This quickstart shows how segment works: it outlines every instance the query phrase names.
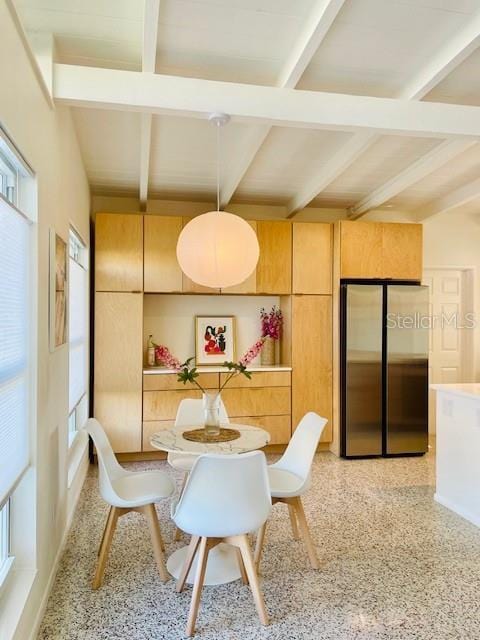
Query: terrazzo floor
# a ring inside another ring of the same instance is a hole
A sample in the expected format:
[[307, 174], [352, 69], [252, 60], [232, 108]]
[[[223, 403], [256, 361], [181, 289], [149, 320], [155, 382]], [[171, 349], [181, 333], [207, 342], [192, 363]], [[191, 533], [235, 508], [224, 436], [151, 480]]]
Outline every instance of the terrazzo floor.
[[[420, 458], [343, 461], [327, 453], [315, 456], [312, 487], [303, 501], [323, 567], [317, 571], [311, 570], [301, 541], [292, 541], [287, 511], [280, 504], [273, 509], [262, 565], [263, 589], [272, 624], [264, 629], [258, 621], [249, 588], [238, 582], [216, 587], [204, 587], [195, 636], [203, 640], [341, 640], [480, 640], [480, 530], [433, 501], [434, 461], [432, 453]], [[113, 544], [102, 589], [95, 592], [91, 590], [91, 580], [107, 508], [98, 495], [96, 469], [90, 468], [38, 638], [42, 640], [173, 640], [183, 638], [192, 588], [176, 595], [173, 579], [164, 585], [158, 578], [146, 525], [139, 514], [129, 514], [120, 520]], [[169, 519], [169, 501], [158, 506], [168, 553], [185, 543], [173, 543], [173, 526]], [[126, 467], [168, 468], [164, 461], [131, 465]]]

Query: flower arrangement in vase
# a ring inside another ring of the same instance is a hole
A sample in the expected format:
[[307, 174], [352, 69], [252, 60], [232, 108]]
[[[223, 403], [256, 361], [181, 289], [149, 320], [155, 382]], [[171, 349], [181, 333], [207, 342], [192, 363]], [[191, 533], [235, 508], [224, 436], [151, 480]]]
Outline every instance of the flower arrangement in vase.
[[243, 375], [249, 379], [251, 378], [251, 372], [247, 370], [247, 366], [256, 358], [263, 348], [264, 342], [264, 338], [262, 337], [250, 347], [238, 362], [226, 361], [221, 365], [229, 371], [224, 381], [219, 387], [218, 391], [205, 390], [198, 381], [199, 373], [194, 363], [195, 357], [190, 357], [183, 363], [173, 356], [167, 347], [163, 345], [155, 345], [155, 351], [156, 361], [174, 370], [178, 375], [178, 381], [184, 384], [190, 383], [197, 387], [203, 394], [204, 410], [205, 415], [204, 426], [207, 435], [218, 435], [220, 432], [220, 402], [221, 392], [236, 375]]
[[264, 339], [264, 346], [261, 352], [261, 361], [262, 365], [274, 365], [276, 360], [275, 353], [275, 343], [280, 340], [283, 329], [283, 315], [281, 310], [274, 305], [268, 313], [263, 307], [260, 312], [261, 326], [261, 334]]

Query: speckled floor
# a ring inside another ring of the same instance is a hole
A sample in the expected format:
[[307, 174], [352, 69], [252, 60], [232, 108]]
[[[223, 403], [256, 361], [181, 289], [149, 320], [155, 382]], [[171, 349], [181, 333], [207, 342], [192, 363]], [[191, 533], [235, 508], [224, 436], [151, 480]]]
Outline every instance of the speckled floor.
[[[204, 588], [196, 635], [205, 640], [249, 640], [253, 638], [275, 640], [448, 640], [475, 640], [480, 638], [480, 530], [433, 502], [434, 467], [431, 453], [423, 458], [351, 461], [342, 461], [329, 454], [318, 454], [314, 464], [312, 488], [303, 500], [322, 564], [321, 571], [311, 571], [301, 542], [292, 541], [287, 513], [281, 505], [274, 509], [263, 560], [263, 588], [272, 625], [260, 627], [249, 590], [238, 581], [224, 586]], [[86, 482], [39, 636], [43, 640], [173, 640], [183, 638], [191, 591], [191, 587], [176, 595], [173, 580], [163, 585], [157, 576], [147, 528], [140, 515], [130, 514], [120, 520], [102, 588], [94, 593], [90, 585], [107, 508], [98, 495], [96, 473], [93, 468]], [[169, 505], [166, 501], [159, 508], [168, 554], [183, 543], [173, 543], [173, 526], [168, 519]], [[145, 468], [166, 467], [165, 463], [144, 463]]]

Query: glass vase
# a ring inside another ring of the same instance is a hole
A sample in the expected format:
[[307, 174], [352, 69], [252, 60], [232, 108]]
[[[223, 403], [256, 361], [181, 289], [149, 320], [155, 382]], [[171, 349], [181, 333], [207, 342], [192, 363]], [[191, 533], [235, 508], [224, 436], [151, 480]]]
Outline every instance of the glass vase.
[[220, 434], [220, 395], [219, 391], [214, 393], [204, 393], [203, 396], [204, 418], [204, 429], [207, 436], [215, 436]]

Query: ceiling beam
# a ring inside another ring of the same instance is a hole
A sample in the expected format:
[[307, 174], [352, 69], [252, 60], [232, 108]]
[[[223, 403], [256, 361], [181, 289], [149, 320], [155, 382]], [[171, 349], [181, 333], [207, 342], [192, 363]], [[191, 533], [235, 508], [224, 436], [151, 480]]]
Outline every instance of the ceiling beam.
[[453, 158], [477, 143], [470, 140], [454, 140], [441, 143], [435, 147], [401, 172], [375, 190], [350, 209], [349, 218], [354, 220], [360, 218], [372, 209], [377, 208], [445, 164]]
[[[291, 54], [280, 73], [276, 86], [286, 88], [294, 88], [298, 82], [327, 33], [336, 17], [346, 0], [318, 0], [308, 18], [306, 25], [294, 46]], [[242, 141], [242, 148], [238, 150], [238, 158], [236, 166], [225, 179], [221, 192], [221, 204], [224, 208], [230, 200], [271, 130], [271, 126], [265, 125], [259, 125], [251, 130]]]
[[[420, 100], [424, 97], [475, 50], [480, 45], [480, 12], [447, 43], [419, 72], [413, 79], [400, 93], [398, 98], [408, 100]], [[295, 213], [306, 206], [348, 167], [358, 158], [357, 148], [365, 141], [360, 138], [356, 141], [350, 140], [342, 148], [346, 157], [344, 162], [337, 172], [332, 172], [328, 166], [321, 165], [305, 189], [298, 193], [287, 206], [289, 217], [293, 217]], [[364, 152], [379, 138], [373, 133], [369, 144], [365, 144]], [[312, 188], [316, 179], [318, 183], [318, 189]]]
[[54, 65], [54, 97], [58, 103], [74, 106], [192, 117], [205, 118], [214, 111], [229, 113], [233, 121], [242, 122], [267, 123], [273, 126], [348, 131], [362, 131], [418, 137], [450, 138], [454, 137], [480, 138], [480, 107], [349, 95], [242, 84], [128, 71], [60, 64]]
[[421, 222], [435, 215], [446, 212], [466, 204], [480, 197], [480, 178], [455, 190], [447, 195], [419, 208], [415, 218], [416, 222]]
[[[142, 73], [155, 73], [158, 36], [158, 31], [160, 4], [160, 0], [144, 0], [143, 46], [142, 47]], [[148, 197], [148, 192], [151, 146], [152, 114], [148, 113], [142, 113], [140, 127], [140, 162], [139, 193], [140, 209], [145, 211]]]

